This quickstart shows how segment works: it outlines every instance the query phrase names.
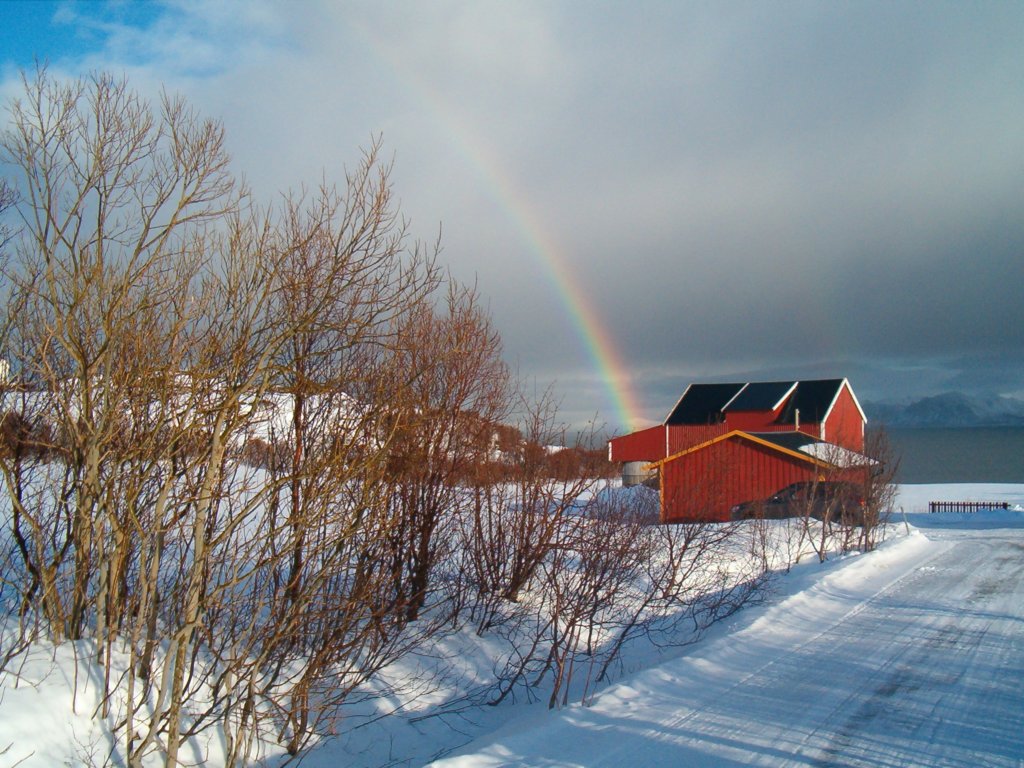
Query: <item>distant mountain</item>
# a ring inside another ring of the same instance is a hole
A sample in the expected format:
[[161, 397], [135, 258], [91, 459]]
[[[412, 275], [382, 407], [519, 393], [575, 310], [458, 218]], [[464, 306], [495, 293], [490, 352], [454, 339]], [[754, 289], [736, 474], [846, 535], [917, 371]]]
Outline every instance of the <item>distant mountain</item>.
[[886, 402], [864, 402], [864, 408], [870, 422], [879, 423], [892, 427], [970, 427], [993, 426], [1024, 426], [1024, 401], [1000, 396], [976, 397], [957, 392], [951, 392], [900, 403]]

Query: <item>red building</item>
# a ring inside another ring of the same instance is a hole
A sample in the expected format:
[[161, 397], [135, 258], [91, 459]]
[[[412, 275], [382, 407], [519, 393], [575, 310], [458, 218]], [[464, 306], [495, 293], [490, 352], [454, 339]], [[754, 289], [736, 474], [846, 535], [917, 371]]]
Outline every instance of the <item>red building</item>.
[[662, 522], [698, 519], [727, 520], [733, 504], [766, 497], [792, 482], [825, 479], [861, 479], [870, 462], [863, 454], [866, 417], [846, 379], [804, 381], [690, 384], [661, 425], [609, 440], [609, 459], [622, 463], [625, 484], [643, 481], [660, 487]]

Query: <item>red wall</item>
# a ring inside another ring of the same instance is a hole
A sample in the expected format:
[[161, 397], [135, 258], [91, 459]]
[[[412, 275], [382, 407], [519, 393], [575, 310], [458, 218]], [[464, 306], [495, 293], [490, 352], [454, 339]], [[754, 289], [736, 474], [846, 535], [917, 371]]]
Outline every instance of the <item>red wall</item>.
[[666, 454], [666, 428], [663, 424], [609, 440], [610, 460], [614, 462], [639, 461], [658, 461], [669, 455], [683, 451], [732, 431], [724, 423], [711, 425], [672, 425], [667, 427], [668, 443], [668, 450]]
[[708, 425], [674, 425], [669, 427], [669, 456], [709, 441], [726, 434], [730, 430], [724, 423]]
[[[733, 437], [666, 463], [661, 467], [662, 522], [679, 522], [699, 520], [725, 521], [729, 519], [732, 506], [741, 502], [766, 498], [785, 486], [795, 482], [825, 479], [827, 471], [808, 462], [738, 437]], [[846, 473], [846, 479], [863, 480], [859, 470]], [[838, 479], [837, 475], [830, 473], [828, 479]]]
[[614, 462], [645, 461], [656, 461], [666, 457], [665, 448], [665, 426], [659, 425], [650, 428], [611, 439], [609, 443], [610, 450], [609, 459]]
[[[778, 417], [778, 411], [731, 411], [726, 414], [726, 421], [731, 431], [736, 429], [751, 432], [768, 431], [777, 426], [775, 423]], [[792, 430], [792, 425], [787, 427]]]
[[864, 421], [848, 386], [843, 386], [825, 425], [824, 439], [855, 451], [862, 452], [864, 448]]
[[815, 479], [814, 467], [808, 463], [738, 438], [731, 438], [667, 463], [662, 468], [662, 522], [676, 522], [694, 520], [728, 521], [732, 505], [745, 501], [766, 498], [779, 489], [793, 482]]

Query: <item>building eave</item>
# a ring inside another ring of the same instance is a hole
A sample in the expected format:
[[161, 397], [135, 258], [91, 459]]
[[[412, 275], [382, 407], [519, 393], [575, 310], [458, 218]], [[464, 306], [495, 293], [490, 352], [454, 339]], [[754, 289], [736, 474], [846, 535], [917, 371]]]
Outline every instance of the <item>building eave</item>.
[[854, 392], [851, 387], [847, 378], [843, 378], [834, 396], [821, 420], [822, 425], [827, 421], [835, 407], [844, 388], [848, 391], [861, 417], [863, 423], [867, 423], [867, 417]]
[[645, 471], [660, 470], [664, 465], [690, 454], [698, 452], [720, 442], [736, 437], [769, 449], [773, 451], [802, 461], [817, 467], [840, 468], [832, 463], [800, 451], [789, 449], [742, 430], [733, 430], [725, 434], [678, 452], [658, 461], [645, 465]]

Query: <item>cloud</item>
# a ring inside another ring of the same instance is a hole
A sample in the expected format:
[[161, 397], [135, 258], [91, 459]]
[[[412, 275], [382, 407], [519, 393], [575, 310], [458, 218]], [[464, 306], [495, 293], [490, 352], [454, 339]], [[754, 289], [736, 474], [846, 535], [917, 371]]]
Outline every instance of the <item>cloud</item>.
[[512, 359], [526, 376], [558, 381], [568, 411], [609, 411], [611, 399], [548, 272], [526, 225], [528, 216], [543, 232], [617, 343], [650, 418], [659, 418], [691, 378], [791, 376], [786, 371], [863, 377], [872, 399], [884, 398], [886, 388], [982, 387], [986, 378], [970, 375], [982, 356], [987, 379], [1009, 386], [1024, 352], [1019, 286], [1024, 279], [1024, 68], [1024, 9], [1012, 4], [672, 4], [644, 2], [619, 7], [578, 2], [162, 3], [145, 19], [120, 16], [108, 6], [75, 5], [70, 10], [104, 42], [76, 65], [126, 71], [138, 88], [182, 90], [204, 113], [223, 117], [236, 164], [262, 196], [335, 177], [378, 132], [396, 159], [394, 182], [416, 234], [429, 240], [443, 224], [446, 260], [458, 277], [480, 283]]

